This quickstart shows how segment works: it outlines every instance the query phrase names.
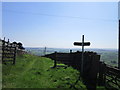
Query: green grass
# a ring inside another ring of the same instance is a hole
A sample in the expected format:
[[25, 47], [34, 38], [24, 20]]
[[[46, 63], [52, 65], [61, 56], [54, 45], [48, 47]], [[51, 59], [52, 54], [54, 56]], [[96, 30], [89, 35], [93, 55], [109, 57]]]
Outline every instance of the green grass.
[[[74, 84], [78, 77], [80, 73], [76, 70], [71, 67], [64, 68], [64, 67], [51, 68], [53, 65], [54, 64], [52, 60], [48, 58], [41, 57], [25, 54], [26, 55], [18, 56], [17, 55], [16, 64], [17, 65], [4, 65], [3, 63], [2, 69], [3, 67], [3, 71], [2, 75], [3, 75], [2, 81], [3, 79], [2, 87], [5, 88], [69, 88], [71, 84]], [[86, 89], [86, 86], [80, 81], [79, 81], [76, 86], [78, 88], [82, 88]]]

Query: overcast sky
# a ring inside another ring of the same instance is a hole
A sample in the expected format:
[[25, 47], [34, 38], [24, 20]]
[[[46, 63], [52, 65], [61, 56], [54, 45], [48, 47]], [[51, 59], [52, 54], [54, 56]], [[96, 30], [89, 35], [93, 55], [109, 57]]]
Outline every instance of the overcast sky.
[[75, 48], [77, 47], [73, 45], [74, 41], [81, 41], [82, 39], [82, 35], [85, 35], [85, 41], [89, 41], [91, 42], [91, 46], [87, 48], [117, 48], [118, 44], [118, 3], [116, 2], [75, 2], [77, 3], [70, 2], [72, 3], [66, 2], [61, 2], [57, 3], [53, 2], [44, 2], [46, 3], [39, 2], [33, 3], [35, 2], [20, 2], [16, 3], [12, 2], [12, 3], [8, 2], [4, 3], [2, 3], [2, 25], [3, 33], [2, 38], [4, 37], [8, 38], [12, 41], [19, 41], [23, 43], [26, 47], [47, 47], [68, 48]]

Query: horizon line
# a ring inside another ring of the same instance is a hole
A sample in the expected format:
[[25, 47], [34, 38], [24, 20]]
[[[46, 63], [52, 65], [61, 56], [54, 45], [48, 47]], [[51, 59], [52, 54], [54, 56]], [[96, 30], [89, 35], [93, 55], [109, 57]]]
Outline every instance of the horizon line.
[[[63, 47], [65, 48], [59, 47], [45, 47], [48, 48], [52, 48], [65, 49], [82, 49], [80, 48], [73, 48], [75, 47], [71, 48], [67, 48]], [[118, 48], [84, 48], [87, 49], [114, 49], [118, 50]], [[25, 48], [46, 48], [44, 47], [35, 47], [25, 46]]]

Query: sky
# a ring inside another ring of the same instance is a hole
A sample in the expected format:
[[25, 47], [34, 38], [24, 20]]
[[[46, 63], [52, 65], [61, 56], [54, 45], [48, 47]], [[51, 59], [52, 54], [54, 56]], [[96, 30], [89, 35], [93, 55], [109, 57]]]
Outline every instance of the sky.
[[3, 2], [2, 5], [2, 38], [4, 37], [9, 38], [11, 42], [13, 41], [22, 42], [25, 47], [44, 47], [65, 48], [82, 48], [79, 46], [75, 46], [72, 44], [76, 41], [77, 42], [81, 42], [82, 40], [82, 35], [85, 35], [85, 41], [88, 42], [88, 40], [91, 44], [90, 46], [86, 46], [86, 48], [113, 48], [117, 49], [118, 47], [118, 3], [116, 2]]

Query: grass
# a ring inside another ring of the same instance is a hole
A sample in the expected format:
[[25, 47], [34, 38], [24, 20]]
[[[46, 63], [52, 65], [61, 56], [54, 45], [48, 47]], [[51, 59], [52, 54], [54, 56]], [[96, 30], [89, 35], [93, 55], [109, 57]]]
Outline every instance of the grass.
[[[74, 84], [78, 77], [80, 73], [76, 70], [71, 67], [63, 68], [65, 67], [50, 68], [53, 66], [53, 62], [52, 60], [48, 58], [35, 56], [27, 54], [24, 55], [18, 56], [17, 55], [16, 64], [17, 65], [5, 65], [3, 64], [2, 68], [3, 73], [2, 74], [3, 76], [2, 81], [3, 79], [2, 87], [5, 88], [68, 88], [72, 85], [70, 84]], [[86, 86], [80, 81], [79, 81], [76, 86], [76, 88], [81, 88], [86, 89]]]
[[[106, 86], [107, 88], [115, 88], [119, 90], [120, 89], [119, 87], [120, 86], [120, 79], [115, 77], [115, 76], [106, 76], [106, 78], [107, 80], [106, 81], [107, 81]], [[113, 84], [117, 82], [118, 85], [115, 84]], [[110, 80], [112, 80], [110, 81]], [[113, 82], [115, 82], [113, 83]], [[114, 79], [113, 78], [114, 78]], [[116, 78], [116, 79], [115, 78]], [[110, 81], [110, 82], [109, 82]], [[111, 81], [112, 81], [112, 82]], [[118, 85], [119, 85], [119, 86]]]

